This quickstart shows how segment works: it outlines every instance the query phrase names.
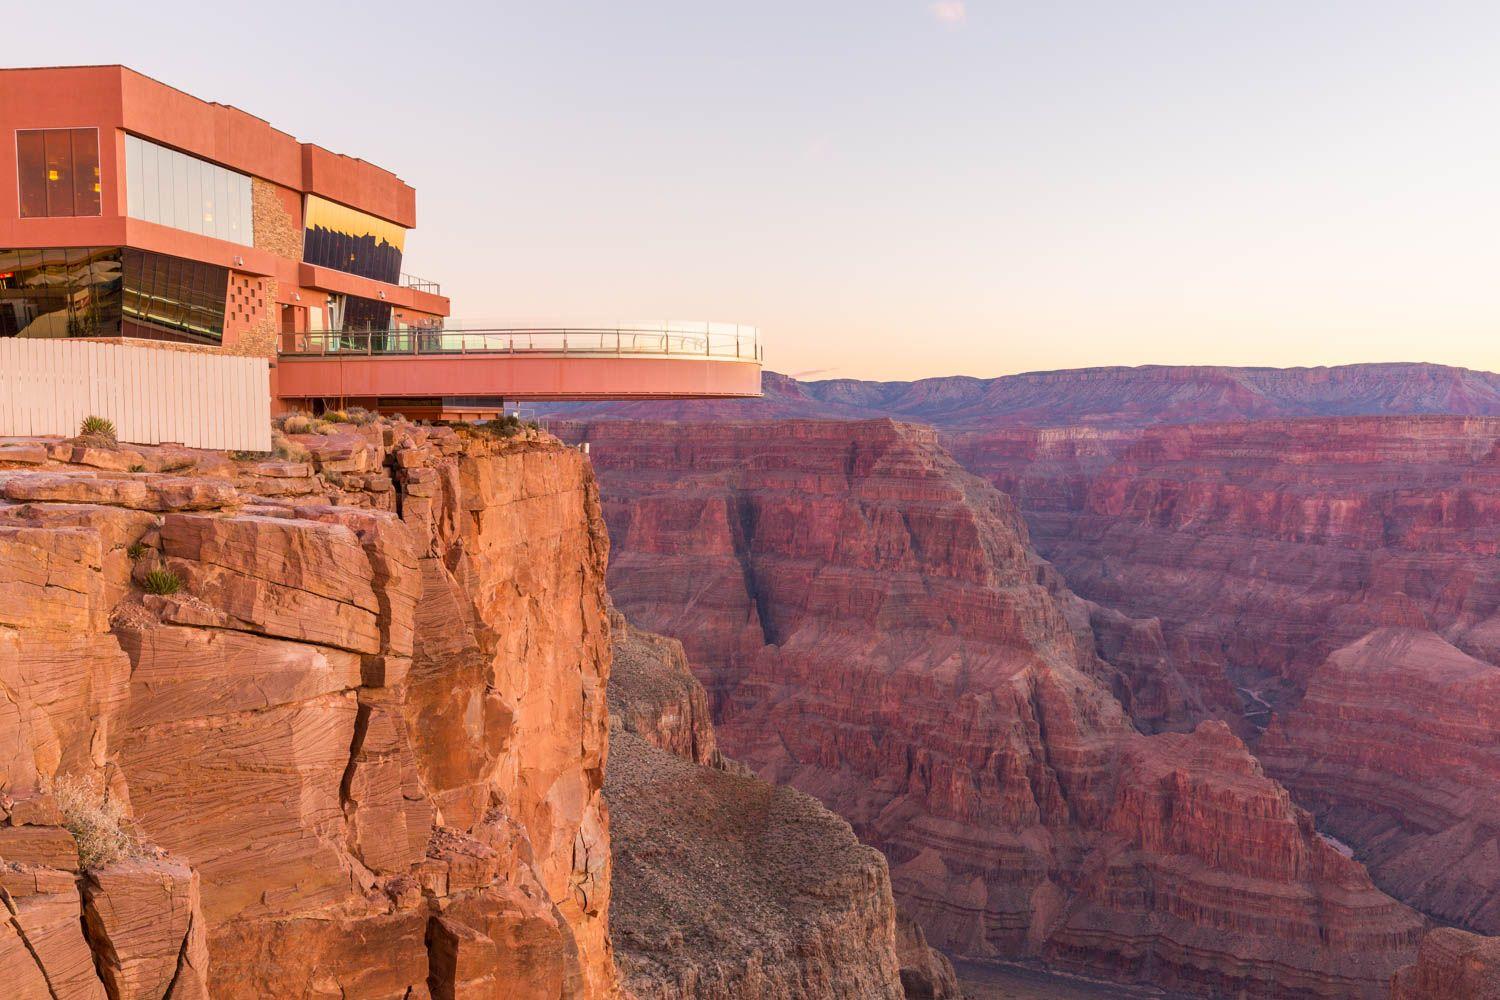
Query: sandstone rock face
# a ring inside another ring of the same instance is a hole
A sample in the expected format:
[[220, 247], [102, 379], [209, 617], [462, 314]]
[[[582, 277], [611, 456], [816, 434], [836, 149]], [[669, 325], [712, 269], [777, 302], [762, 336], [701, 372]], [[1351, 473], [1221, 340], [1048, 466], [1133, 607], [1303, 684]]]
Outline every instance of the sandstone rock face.
[[[7, 696], [0, 711], [0, 901], [0, 969], [22, 997], [197, 998], [201, 997], [524, 998], [610, 997], [618, 992], [608, 937], [609, 878], [608, 821], [602, 793], [607, 734], [608, 625], [604, 581], [608, 544], [591, 472], [579, 452], [531, 434], [507, 441], [399, 422], [342, 428], [308, 443], [309, 461], [235, 461], [208, 453], [144, 449], [135, 464], [174, 472], [118, 473], [104, 459], [69, 465], [73, 450], [47, 448], [45, 461], [0, 469], [0, 670]], [[55, 776], [92, 777], [122, 803], [152, 852], [80, 873], [79, 852], [46, 788]], [[181, 586], [176, 593], [142, 594], [148, 568], [170, 570]]]
[[608, 692], [608, 703], [612, 724], [635, 734], [657, 748], [704, 766], [724, 768], [724, 759], [718, 749], [706, 691], [691, 672], [681, 642], [631, 627], [622, 614], [611, 615], [612, 663]]
[[958, 997], [956, 980], [946, 959], [929, 949], [915, 925], [905, 924], [899, 937], [885, 862], [879, 853], [858, 843], [848, 825], [808, 796], [751, 777], [716, 753], [705, 691], [687, 668], [680, 643], [630, 627], [620, 614], [612, 617], [614, 664], [608, 688], [613, 736], [606, 791], [611, 803], [615, 868], [612, 937], [625, 988], [638, 1000], [701, 998], [708, 1000]]
[[929, 946], [920, 925], [909, 917], [897, 913], [897, 956], [904, 994], [907, 1000], [942, 1000], [963, 996], [953, 965], [945, 955]]
[[1336, 652], [1313, 673], [1305, 696], [1295, 709], [1274, 721], [1260, 744], [1261, 760], [1316, 814], [1325, 830], [1353, 846], [1383, 889], [1444, 921], [1491, 933], [1500, 931], [1500, 804], [1494, 792], [1500, 785], [1500, 667], [1473, 658], [1428, 631], [1392, 628], [1377, 631]]
[[1391, 983], [1391, 1000], [1500, 1000], [1500, 939], [1479, 936], [1450, 928], [1439, 928], [1429, 933], [1423, 940], [1415, 963], [1398, 971]]
[[1133, 623], [1074, 596], [1030, 550], [1026, 528], [1010, 500], [956, 466], [929, 431], [885, 422], [793, 422], [699, 426], [608, 422], [564, 428], [564, 434], [591, 441], [614, 545], [610, 591], [619, 608], [643, 626], [680, 638], [711, 693], [721, 747], [765, 777], [815, 794], [888, 856], [896, 897], [937, 945], [971, 957], [1039, 957], [1070, 967], [1216, 994], [1381, 996], [1394, 969], [1412, 956], [1424, 923], [1418, 915], [1375, 889], [1360, 865], [1341, 856], [1221, 723], [1184, 733], [1143, 736], [1118, 698], [1119, 670], [1098, 655], [1107, 647], [1138, 664], [1172, 664], [1152, 623]]
[[130, 858], [91, 872], [84, 884], [84, 920], [95, 951], [97, 967], [109, 997], [132, 1000], [139, 998], [207, 998], [208, 957], [204, 917], [200, 907], [198, 874], [180, 862]]
[[[1288, 421], [1104, 431], [1088, 428], [973, 432], [949, 438], [956, 459], [1017, 499], [1040, 551], [1083, 597], [1138, 618], [1157, 618], [1180, 679], [1190, 686], [1189, 718], [1245, 714], [1262, 728], [1272, 708], [1299, 696], [1311, 672], [1333, 651], [1385, 626], [1427, 628], [1480, 660], [1500, 661], [1500, 435], [1500, 419], [1432, 416]], [[1231, 684], [1240, 688], [1238, 699], [1225, 694]]]

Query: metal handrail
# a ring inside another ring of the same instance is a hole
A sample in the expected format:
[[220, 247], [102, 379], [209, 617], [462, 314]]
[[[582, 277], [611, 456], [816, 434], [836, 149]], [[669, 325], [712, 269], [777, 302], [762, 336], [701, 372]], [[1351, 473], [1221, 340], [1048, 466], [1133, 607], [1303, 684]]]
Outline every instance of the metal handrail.
[[764, 358], [757, 328], [713, 324], [699, 331], [674, 326], [594, 328], [520, 328], [498, 329], [413, 328], [369, 331], [313, 331], [282, 334], [281, 357], [366, 356], [445, 356], [537, 354], [626, 357], [650, 356], [679, 358], [698, 357], [759, 362]]
[[442, 294], [440, 283], [421, 278], [407, 273], [400, 273], [398, 282], [401, 286], [438, 295]]

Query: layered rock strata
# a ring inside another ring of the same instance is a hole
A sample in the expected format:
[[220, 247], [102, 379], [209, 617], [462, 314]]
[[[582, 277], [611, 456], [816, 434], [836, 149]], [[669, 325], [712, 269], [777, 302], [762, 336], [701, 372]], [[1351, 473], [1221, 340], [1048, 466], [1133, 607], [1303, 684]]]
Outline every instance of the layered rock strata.
[[1113, 367], [1027, 373], [986, 379], [963, 376], [934, 377], [908, 382], [882, 382], [842, 379], [804, 381], [771, 372], [763, 373], [761, 398], [729, 401], [639, 401], [551, 404], [545, 412], [577, 419], [617, 418], [706, 421], [809, 418], [850, 420], [883, 417], [950, 428], [1094, 426], [1115, 427], [1316, 417], [1431, 414], [1500, 416], [1500, 374], [1431, 364], [1389, 363], [1286, 369], [1209, 366], [1167, 366]]
[[609, 422], [563, 428], [567, 435], [591, 442], [614, 546], [610, 589], [620, 609], [646, 627], [680, 638], [710, 691], [721, 747], [763, 776], [820, 797], [889, 858], [896, 897], [938, 946], [972, 957], [1042, 957], [1062, 966], [1215, 994], [1381, 996], [1395, 968], [1410, 959], [1423, 926], [1420, 916], [1375, 889], [1360, 864], [1342, 856], [1221, 722], [1186, 733], [1142, 736], [1115, 694], [1119, 672], [1098, 655], [1107, 640], [1146, 658], [1154, 634], [1148, 622], [1141, 633], [1080, 600], [1030, 551], [1026, 527], [1009, 499], [958, 467], [928, 430], [880, 422], [794, 422], [703, 426]]
[[1449, 928], [1439, 928], [1429, 933], [1423, 940], [1415, 963], [1398, 971], [1392, 979], [1390, 1000], [1500, 1000], [1500, 939], [1480, 936]]
[[609, 684], [612, 743], [605, 790], [611, 806], [614, 859], [612, 938], [625, 989], [637, 1000], [833, 1000], [839, 998], [957, 997], [956, 981], [945, 959], [930, 950], [918, 931], [904, 925], [899, 936], [885, 861], [878, 852], [857, 842], [848, 824], [802, 793], [771, 785], [729, 766], [716, 751], [705, 693], [689, 671], [679, 642], [634, 629], [616, 616], [612, 633], [615, 665]]
[[1431, 630], [1476, 658], [1500, 662], [1500, 448], [1500, 419], [1432, 416], [1260, 422], [1111, 431], [1086, 428], [973, 432], [947, 438], [957, 460], [1017, 500], [1040, 551], [1082, 596], [1138, 618], [1158, 619], [1168, 651], [1193, 695], [1185, 705], [1190, 719], [1242, 714], [1263, 728], [1272, 709], [1299, 697], [1311, 672], [1333, 651], [1383, 626]]
[[1500, 667], [1469, 656], [1429, 631], [1394, 628], [1379, 630], [1332, 654], [1313, 674], [1306, 693], [1294, 710], [1274, 721], [1260, 744], [1260, 758], [1318, 816], [1321, 827], [1356, 848], [1383, 889], [1446, 922], [1489, 933], [1500, 932], [1500, 749]]
[[[608, 629], [604, 589], [607, 542], [591, 472], [578, 452], [532, 434], [507, 441], [398, 422], [336, 426], [302, 439], [306, 461], [277, 461], [168, 449], [137, 449], [127, 471], [113, 470], [115, 451], [40, 440], [0, 451], [0, 666], [7, 694], [0, 715], [4, 928], [0, 930], [0, 968], [21, 997], [90, 997], [604, 997], [616, 991], [607, 931], [609, 883], [608, 821], [602, 791], [607, 732]], [[85, 871], [49, 787], [58, 778], [92, 779], [127, 808], [128, 822], [155, 852]]]

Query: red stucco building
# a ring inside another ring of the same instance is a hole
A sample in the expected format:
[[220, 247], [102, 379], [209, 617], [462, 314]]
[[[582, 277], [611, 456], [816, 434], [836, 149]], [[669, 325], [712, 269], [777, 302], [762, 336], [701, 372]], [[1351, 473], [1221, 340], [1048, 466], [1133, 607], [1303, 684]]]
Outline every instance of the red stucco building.
[[361, 404], [414, 415], [480, 415], [496, 411], [501, 399], [734, 396], [759, 394], [760, 349], [754, 331], [707, 326], [558, 331], [458, 331], [437, 285], [402, 274], [406, 235], [416, 224], [416, 192], [396, 175], [372, 164], [301, 141], [236, 108], [201, 100], [119, 65], [0, 70], [0, 337], [86, 338], [154, 343], [164, 347], [266, 356], [272, 361], [271, 392], [284, 405]]

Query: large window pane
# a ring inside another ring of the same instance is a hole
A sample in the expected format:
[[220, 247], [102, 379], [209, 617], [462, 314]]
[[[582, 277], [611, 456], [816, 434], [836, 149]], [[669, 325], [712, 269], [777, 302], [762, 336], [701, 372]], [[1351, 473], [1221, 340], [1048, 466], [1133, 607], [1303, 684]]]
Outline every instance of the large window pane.
[[199, 160], [187, 159], [188, 200], [189, 210], [189, 224], [185, 228], [194, 232], [204, 233], [203, 189], [202, 178], [208, 165]]
[[128, 213], [133, 217], [216, 238], [253, 246], [253, 234], [250, 220], [251, 178], [220, 166], [134, 136], [127, 136]]
[[17, 145], [21, 217], [45, 217], [47, 213], [45, 134], [38, 129], [17, 132]]
[[101, 182], [98, 131], [92, 128], [77, 128], [72, 130], [73, 173], [74, 179], [74, 214], [78, 216], [96, 216], [101, 214]]
[[186, 157], [172, 155], [170, 159], [173, 177], [173, 219], [168, 223], [176, 228], [188, 231], [193, 231], [191, 206], [188, 181], [189, 162]]
[[313, 195], [307, 195], [305, 208], [306, 222], [303, 257], [307, 262], [387, 282], [398, 282], [406, 231], [398, 225]]
[[124, 331], [126, 336], [164, 340], [217, 343], [222, 339], [228, 272], [226, 268], [143, 251], [126, 250], [124, 262]]
[[76, 214], [74, 209], [72, 138], [70, 130], [57, 129], [45, 131], [47, 199], [47, 215], [51, 217], [68, 217]]
[[98, 131], [91, 128], [70, 129], [18, 130], [16, 134], [20, 217], [52, 217], [97, 216], [101, 213]]
[[220, 239], [230, 239], [227, 211], [228, 197], [229, 172], [222, 169], [214, 169], [213, 219], [212, 231], [208, 234]]
[[120, 251], [115, 248], [0, 250], [0, 336], [49, 338], [118, 336], [120, 320]]
[[143, 209], [142, 192], [139, 181], [142, 174], [142, 145], [136, 137], [126, 134], [125, 139], [127, 170], [127, 213], [130, 217], [141, 218]]

